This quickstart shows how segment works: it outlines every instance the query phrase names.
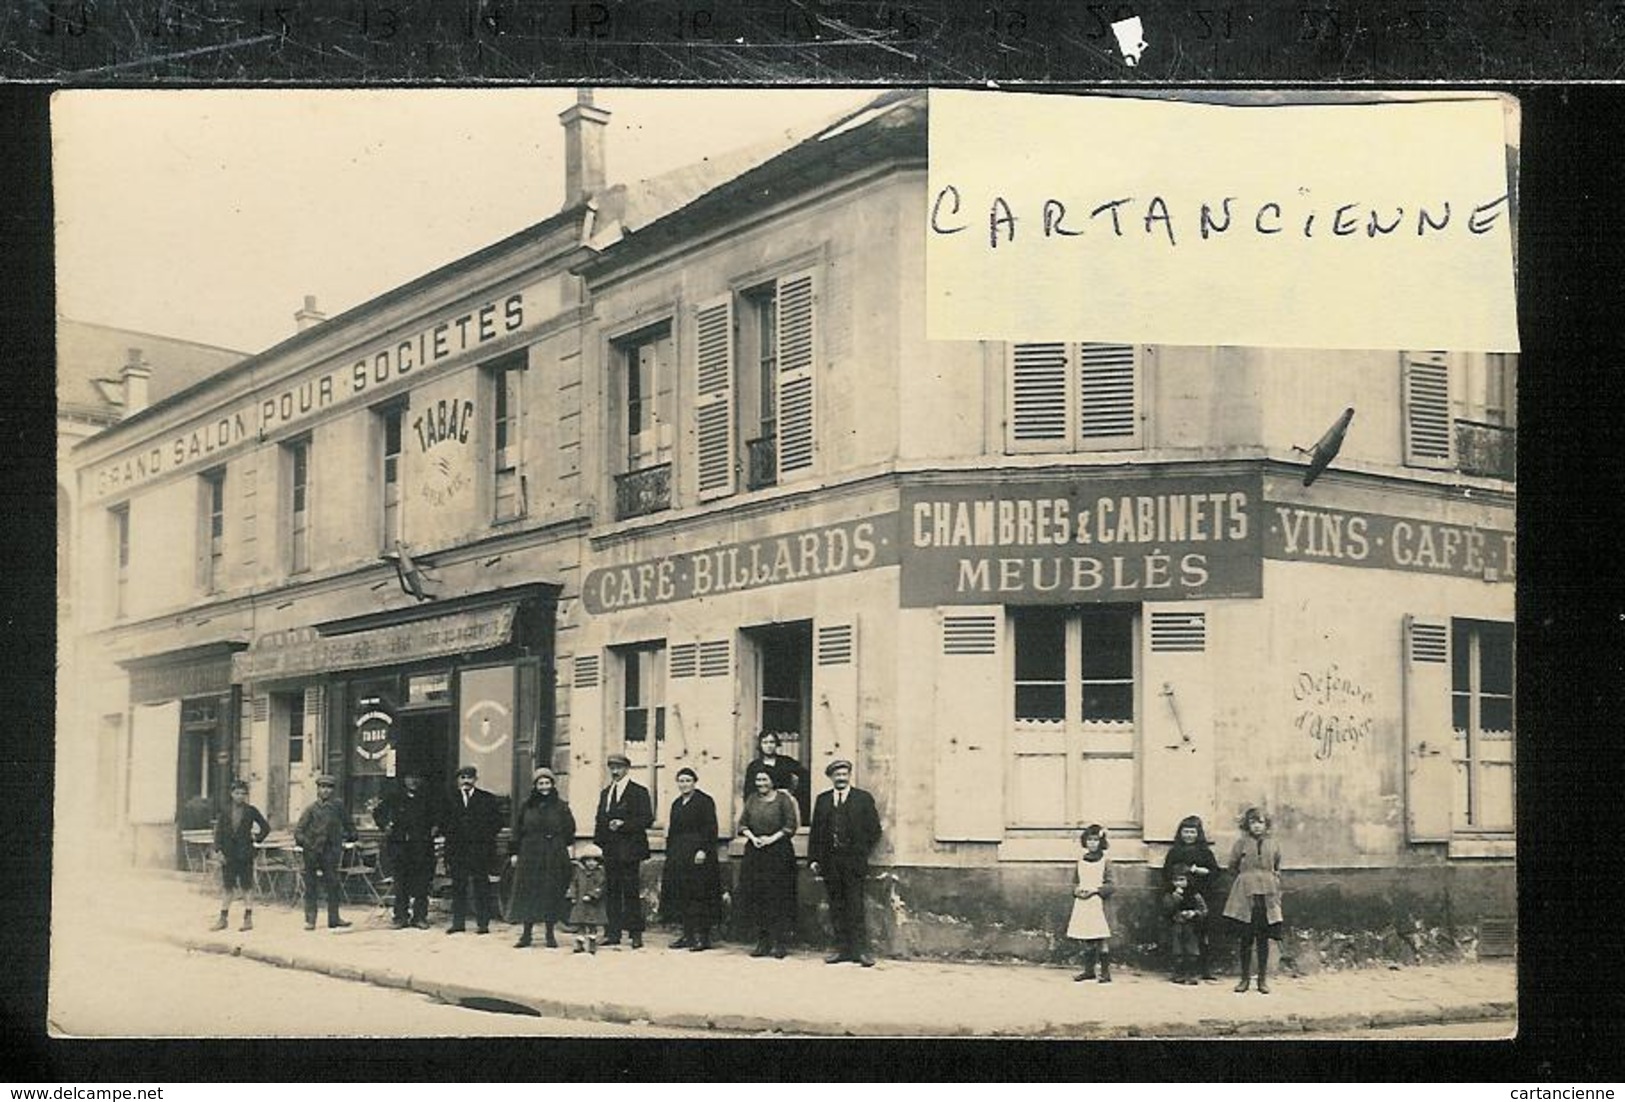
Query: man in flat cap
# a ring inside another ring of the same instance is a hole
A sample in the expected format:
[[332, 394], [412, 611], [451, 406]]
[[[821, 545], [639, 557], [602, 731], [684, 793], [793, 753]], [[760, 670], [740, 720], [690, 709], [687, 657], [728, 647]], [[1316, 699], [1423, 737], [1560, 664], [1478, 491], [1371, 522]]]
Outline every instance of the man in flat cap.
[[864, 887], [867, 876], [869, 856], [881, 835], [881, 825], [874, 800], [869, 793], [852, 786], [852, 762], [837, 758], [825, 768], [834, 788], [818, 795], [813, 811], [808, 850], [810, 870], [825, 883], [834, 934], [834, 949], [826, 958], [826, 964], [853, 961], [870, 968], [876, 963], [869, 950], [864, 909]]
[[502, 826], [501, 804], [494, 794], [478, 786], [478, 771], [474, 765], [463, 765], [457, 772], [457, 788], [443, 817], [446, 863], [452, 882], [452, 918], [446, 933], [453, 934], [465, 931], [470, 885], [473, 890], [473, 909], [478, 934], [488, 934], [492, 908], [490, 874], [494, 864], [497, 839]]
[[294, 836], [303, 853], [305, 893], [305, 930], [315, 930], [319, 887], [326, 886], [329, 929], [346, 927], [352, 924], [340, 916], [340, 887], [338, 873], [344, 844], [355, 840], [356, 833], [336, 793], [336, 779], [331, 775], [321, 774], [315, 780], [318, 800], [306, 808], [295, 827]]
[[629, 935], [631, 948], [642, 948], [645, 925], [640, 896], [640, 865], [650, 854], [646, 832], [654, 820], [651, 797], [647, 789], [629, 778], [630, 760], [624, 754], [614, 753], [606, 759], [612, 782], [602, 790], [598, 801], [593, 840], [602, 849], [606, 876], [606, 935], [601, 944], [606, 946], [619, 945], [623, 929]]

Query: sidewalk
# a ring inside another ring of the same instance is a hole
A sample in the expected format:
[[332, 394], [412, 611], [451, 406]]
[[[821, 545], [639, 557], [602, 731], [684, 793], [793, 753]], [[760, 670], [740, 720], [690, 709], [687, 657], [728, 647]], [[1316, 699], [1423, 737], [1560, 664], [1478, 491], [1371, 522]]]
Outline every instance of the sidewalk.
[[105, 903], [110, 886], [127, 906], [126, 923], [144, 935], [193, 949], [424, 993], [450, 1003], [518, 1004], [544, 1016], [744, 1033], [776, 1032], [795, 1035], [1103, 1038], [1277, 1035], [1305, 1032], [1351, 1034], [1378, 1028], [1514, 1018], [1517, 980], [1511, 961], [1272, 977], [1272, 995], [1234, 993], [1231, 978], [1194, 987], [1173, 985], [1164, 974], [1115, 969], [1112, 985], [1072, 982], [1072, 970], [1036, 965], [883, 960], [873, 969], [823, 964], [823, 949], [800, 946], [787, 960], [755, 959], [733, 944], [701, 954], [665, 949], [673, 934], [651, 928], [646, 949], [604, 948], [595, 956], [572, 954], [566, 937], [558, 950], [512, 948], [515, 930], [498, 921], [489, 936], [445, 934], [444, 928], [392, 930], [385, 911], [357, 905], [346, 908], [349, 929], [304, 931], [302, 914], [279, 904], [261, 904], [251, 933], [235, 931], [241, 908], [232, 908], [232, 930], [208, 932], [218, 902], [196, 878], [131, 872], [127, 883], [98, 882], [95, 891]]

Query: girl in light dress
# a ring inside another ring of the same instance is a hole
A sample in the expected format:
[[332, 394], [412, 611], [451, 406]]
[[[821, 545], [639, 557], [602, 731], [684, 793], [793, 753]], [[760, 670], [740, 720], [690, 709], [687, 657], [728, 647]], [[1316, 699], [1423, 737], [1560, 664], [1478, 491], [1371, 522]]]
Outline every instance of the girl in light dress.
[[1110, 858], [1105, 855], [1109, 845], [1105, 829], [1096, 823], [1085, 828], [1079, 838], [1084, 854], [1077, 862], [1077, 885], [1073, 891], [1074, 901], [1065, 936], [1084, 942], [1084, 969], [1073, 978], [1079, 982], [1097, 978], [1100, 983], [1111, 983], [1109, 938], [1111, 934], [1107, 905], [1115, 890]]

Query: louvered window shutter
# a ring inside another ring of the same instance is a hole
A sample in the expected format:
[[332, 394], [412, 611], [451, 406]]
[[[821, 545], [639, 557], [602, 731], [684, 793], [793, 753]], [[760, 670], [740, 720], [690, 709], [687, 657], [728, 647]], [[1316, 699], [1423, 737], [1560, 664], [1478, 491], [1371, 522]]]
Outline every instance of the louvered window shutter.
[[670, 646], [666, 668], [666, 724], [665, 761], [674, 768], [690, 767], [697, 773], [699, 786], [716, 800], [720, 830], [726, 835], [734, 818], [730, 794], [735, 792], [735, 679], [733, 675], [733, 647], [729, 637], [713, 640], [680, 642]]
[[839, 621], [818, 624], [815, 631], [813, 675], [813, 697], [814, 703], [812, 747], [816, 758], [808, 763], [814, 794], [828, 785], [824, 771], [830, 761], [841, 758], [858, 762], [860, 716], [857, 616], [850, 613]]
[[1402, 391], [1403, 397], [1404, 461], [1406, 465], [1437, 469], [1451, 469], [1454, 465], [1454, 435], [1451, 415], [1449, 358], [1447, 352], [1428, 352], [1404, 353]]
[[1077, 346], [1078, 368], [1078, 404], [1077, 439], [1080, 450], [1104, 450], [1141, 447], [1141, 360], [1134, 345], [1124, 344], [1084, 343]]
[[602, 666], [601, 655], [595, 650], [575, 654], [568, 668], [572, 675], [569, 687], [569, 714], [571, 759], [569, 803], [577, 824], [578, 834], [590, 835], [596, 811], [598, 794], [606, 780], [603, 769], [604, 715], [604, 695], [601, 689]]
[[707, 500], [727, 496], [735, 492], [736, 484], [732, 299], [726, 296], [700, 307], [696, 315], [695, 366], [696, 444], [699, 500]]
[[937, 839], [947, 841], [1001, 841], [1004, 835], [1005, 809], [1004, 733], [1008, 724], [1006, 705], [1009, 695], [1003, 645], [1004, 613], [1002, 606], [965, 606], [941, 610], [935, 649], [937, 666], [935, 690], [934, 832]]
[[1451, 708], [1451, 633], [1448, 621], [1407, 616], [1403, 623], [1404, 715], [1406, 766], [1405, 802], [1408, 839], [1413, 842], [1449, 841], [1455, 788], [1454, 767], [1451, 752], [1453, 738]]
[[1216, 805], [1215, 748], [1211, 620], [1205, 607], [1188, 603], [1146, 603], [1142, 607], [1141, 675], [1143, 679], [1141, 718], [1142, 788], [1141, 815], [1145, 840], [1172, 841], [1180, 818], [1195, 813], [1212, 823]]
[[780, 482], [804, 476], [813, 469], [815, 443], [815, 379], [817, 344], [813, 272], [806, 271], [779, 280], [776, 299], [779, 384], [777, 390], [777, 469]]
[[1018, 343], [1010, 346], [1008, 371], [1009, 389], [1009, 443], [1011, 451], [1047, 451], [1068, 450], [1071, 436], [1069, 422], [1072, 346], [1062, 343]]

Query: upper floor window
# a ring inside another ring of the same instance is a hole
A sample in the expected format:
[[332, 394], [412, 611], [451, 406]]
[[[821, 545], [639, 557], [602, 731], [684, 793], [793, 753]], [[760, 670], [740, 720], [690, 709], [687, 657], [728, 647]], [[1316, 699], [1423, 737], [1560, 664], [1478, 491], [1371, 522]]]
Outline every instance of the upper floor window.
[[403, 539], [402, 514], [402, 479], [403, 425], [407, 407], [398, 404], [384, 408], [378, 412], [381, 444], [382, 518], [382, 546], [385, 551], [393, 550], [397, 542]]
[[741, 298], [742, 307], [739, 318], [740, 381], [739, 419], [745, 452], [746, 488], [751, 489], [774, 485], [777, 481], [777, 284], [769, 284], [747, 291]]
[[1405, 464], [1417, 467], [1450, 470], [1511, 480], [1515, 477], [1516, 354], [1506, 353], [1453, 353], [1442, 351], [1412, 351], [1403, 354], [1402, 389]]
[[493, 454], [494, 516], [499, 522], [524, 516], [526, 509], [523, 457], [523, 382], [527, 354], [521, 351], [499, 361], [489, 369], [492, 390], [494, 447]]
[[617, 517], [639, 516], [671, 507], [671, 475], [675, 428], [675, 363], [671, 324], [665, 321], [613, 342], [611, 360], [613, 364], [611, 406], [617, 422], [616, 437], [621, 456], [616, 488]]
[[815, 453], [816, 301], [813, 272], [803, 270], [703, 304], [696, 313], [695, 370], [698, 488], [702, 500], [734, 493], [742, 470], [748, 490], [768, 486], [811, 471]]
[[1007, 446], [1011, 452], [1057, 452], [1130, 449], [1143, 447], [1143, 357], [1136, 345], [1050, 342], [1010, 344], [1007, 373], [1008, 386]]
[[128, 609], [127, 600], [131, 552], [130, 539], [130, 516], [128, 503], [110, 509], [109, 514], [113, 529], [112, 540], [114, 547], [114, 587], [113, 614], [118, 617], [126, 616]]
[[284, 517], [288, 551], [288, 570], [295, 573], [308, 570], [310, 566], [310, 440], [304, 439], [283, 445], [287, 491]]
[[202, 474], [200, 481], [201, 496], [199, 546], [200, 586], [205, 593], [217, 593], [223, 584], [225, 491], [226, 475], [224, 468]]

